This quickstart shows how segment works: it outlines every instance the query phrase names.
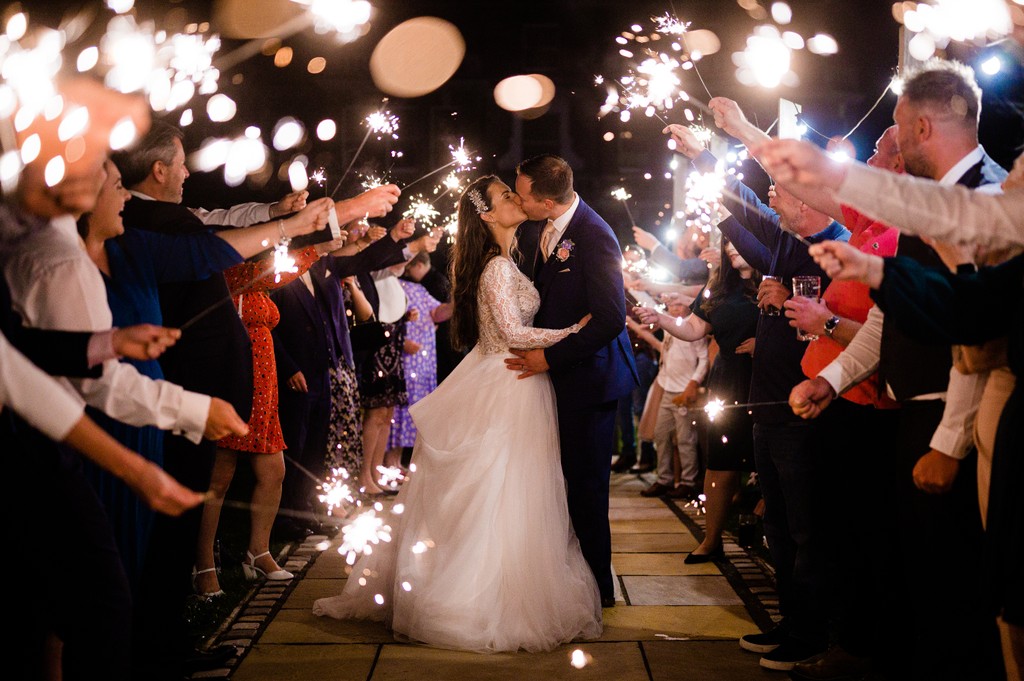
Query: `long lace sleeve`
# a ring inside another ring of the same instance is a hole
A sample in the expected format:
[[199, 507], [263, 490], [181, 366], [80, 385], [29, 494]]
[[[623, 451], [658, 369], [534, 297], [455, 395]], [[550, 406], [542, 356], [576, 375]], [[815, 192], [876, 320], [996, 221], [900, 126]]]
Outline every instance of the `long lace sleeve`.
[[[481, 310], [480, 341], [485, 344], [496, 331], [504, 346], [510, 348], [547, 348], [580, 329], [579, 323], [564, 329], [544, 329], [527, 326], [536, 310], [536, 299], [529, 310], [530, 301], [522, 299], [531, 293], [536, 298], [536, 293], [528, 282], [519, 280], [522, 276], [511, 261], [501, 257], [495, 257], [487, 264], [481, 276], [479, 298]], [[529, 311], [524, 315], [524, 309]]]

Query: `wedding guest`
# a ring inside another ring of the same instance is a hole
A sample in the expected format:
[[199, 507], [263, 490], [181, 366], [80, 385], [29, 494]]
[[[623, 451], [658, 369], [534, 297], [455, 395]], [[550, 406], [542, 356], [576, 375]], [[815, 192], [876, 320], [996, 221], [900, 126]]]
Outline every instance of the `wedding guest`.
[[[646, 497], [669, 496], [673, 498], [691, 499], [696, 496], [696, 483], [699, 472], [697, 445], [697, 432], [689, 409], [694, 406], [698, 391], [707, 373], [708, 363], [707, 341], [703, 337], [693, 341], [680, 340], [668, 334], [663, 340], [657, 380], [664, 391], [658, 408], [655, 435], [655, 447], [658, 454], [658, 471], [656, 481], [639, 494]], [[674, 298], [667, 303], [668, 316], [681, 320], [689, 316], [688, 306], [692, 299]], [[673, 469], [678, 465], [680, 483], [674, 484]]]
[[[760, 664], [766, 668], [787, 671], [798, 662], [824, 651], [827, 646], [823, 595], [824, 579], [823, 549], [824, 531], [819, 510], [820, 493], [824, 486], [813, 428], [803, 427], [790, 410], [780, 406], [753, 406], [755, 467], [765, 503], [764, 526], [777, 575], [783, 621], [769, 632], [744, 636], [739, 640], [742, 648], [762, 654]], [[723, 204], [731, 215], [717, 224], [746, 262], [762, 273], [788, 282], [794, 276], [818, 276], [823, 287], [829, 281], [807, 252], [807, 242], [848, 239], [850, 233], [830, 217], [814, 209], [778, 186], [766, 207], [753, 192], [732, 175], [727, 175]], [[749, 402], [784, 403], [792, 387], [803, 379], [800, 363], [806, 348], [784, 317], [765, 314], [758, 318]], [[667, 126], [682, 153], [691, 159], [696, 169], [710, 173], [717, 160], [693, 139], [680, 134], [679, 126]], [[782, 282], [763, 279], [758, 290], [758, 307], [781, 309], [790, 292]]]
[[[727, 238], [722, 237], [720, 264], [713, 272], [706, 290], [697, 296], [691, 308], [693, 313], [679, 325], [670, 317], [645, 307], [637, 310], [643, 321], [661, 326], [666, 332], [687, 341], [713, 334], [719, 348], [707, 380], [708, 400], [721, 400], [725, 405], [748, 402], [749, 398], [756, 330], [759, 314], [756, 302], [759, 275], [743, 258]], [[723, 558], [722, 536], [733, 499], [739, 490], [741, 472], [754, 470], [753, 453], [752, 421], [746, 409], [733, 409], [708, 423], [705, 432], [705, 451], [707, 458], [704, 486], [706, 521], [704, 538], [699, 546], [683, 560], [688, 565]]]
[[403, 361], [409, 405], [398, 405], [395, 409], [387, 446], [391, 460], [408, 460], [400, 453], [405, 449], [415, 446], [416, 428], [407, 408], [434, 390], [437, 384], [436, 326], [451, 317], [452, 304], [439, 302], [419, 283], [431, 269], [430, 254], [424, 249], [405, 265], [404, 278], [398, 280], [409, 302], [409, 308], [417, 310], [418, 320], [406, 322], [406, 338], [403, 349]]
[[654, 235], [634, 225], [633, 230], [634, 239], [638, 245], [650, 253], [650, 262], [667, 270], [672, 276], [686, 284], [702, 284], [708, 280], [709, 272], [708, 264], [699, 257], [683, 257], [687, 255], [680, 246], [686, 243], [686, 239], [682, 238], [676, 240], [677, 248], [676, 252], [669, 251]]
[[[626, 319], [626, 325], [634, 355], [639, 380], [639, 384], [630, 394], [620, 398], [617, 409], [617, 419], [620, 438], [619, 455], [610, 470], [615, 473], [633, 472], [638, 473], [648, 472], [654, 469], [657, 457], [653, 441], [639, 436], [638, 422], [644, 411], [645, 399], [658, 372], [658, 360], [661, 349], [661, 341], [638, 323], [629, 313]], [[637, 455], [638, 441], [639, 439], [639, 461]]]

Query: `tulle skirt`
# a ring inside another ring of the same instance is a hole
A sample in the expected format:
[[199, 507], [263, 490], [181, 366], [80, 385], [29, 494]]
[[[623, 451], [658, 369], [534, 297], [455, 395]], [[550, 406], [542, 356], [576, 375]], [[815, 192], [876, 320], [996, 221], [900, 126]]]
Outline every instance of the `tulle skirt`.
[[341, 595], [315, 601], [313, 613], [342, 619], [359, 618], [385, 620], [398, 638], [445, 648], [482, 652], [549, 650], [572, 639], [594, 639], [602, 633], [600, 598], [595, 579], [584, 560], [570, 522], [560, 462], [554, 394], [547, 374], [517, 381], [517, 374], [505, 368], [503, 354], [485, 355], [474, 349], [436, 390], [410, 408], [419, 432], [412, 459], [417, 468], [394, 502], [403, 506], [402, 514], [389, 513], [386, 521], [392, 528], [392, 541], [374, 546], [373, 553], [359, 558]]

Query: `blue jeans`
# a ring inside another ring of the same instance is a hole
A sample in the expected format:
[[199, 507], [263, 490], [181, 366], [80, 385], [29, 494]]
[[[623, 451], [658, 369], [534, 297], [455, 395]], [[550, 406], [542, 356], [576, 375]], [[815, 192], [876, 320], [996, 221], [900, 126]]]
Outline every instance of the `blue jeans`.
[[824, 592], [824, 550], [821, 503], [825, 482], [822, 478], [820, 461], [823, 454], [815, 424], [798, 422], [782, 424], [754, 424], [754, 447], [755, 465], [765, 505], [764, 527], [776, 573], [780, 602], [780, 610], [786, 619], [792, 636], [808, 644], [824, 646], [827, 642], [827, 633]]

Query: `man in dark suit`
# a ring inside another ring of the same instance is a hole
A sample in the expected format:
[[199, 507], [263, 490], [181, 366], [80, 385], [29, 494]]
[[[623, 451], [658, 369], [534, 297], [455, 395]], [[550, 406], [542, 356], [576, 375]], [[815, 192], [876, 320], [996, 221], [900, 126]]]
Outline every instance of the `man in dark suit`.
[[609, 481], [617, 402], [639, 384], [625, 319], [625, 303], [619, 243], [608, 224], [573, 191], [573, 172], [565, 160], [553, 155], [542, 155], [522, 162], [517, 169], [516, 189], [528, 218], [547, 221], [540, 235], [534, 277], [542, 302], [533, 324], [540, 328], [567, 328], [588, 313], [593, 316], [585, 328], [546, 349], [512, 350], [519, 358], [506, 361], [510, 369], [523, 371], [522, 377], [549, 370], [556, 396], [563, 472], [566, 479], [569, 511], [584, 556], [596, 577], [604, 608], [615, 605], [611, 566], [611, 542], [608, 515]]

